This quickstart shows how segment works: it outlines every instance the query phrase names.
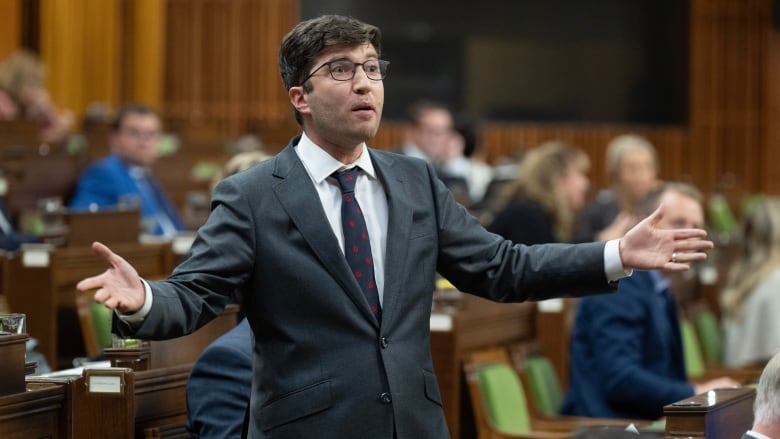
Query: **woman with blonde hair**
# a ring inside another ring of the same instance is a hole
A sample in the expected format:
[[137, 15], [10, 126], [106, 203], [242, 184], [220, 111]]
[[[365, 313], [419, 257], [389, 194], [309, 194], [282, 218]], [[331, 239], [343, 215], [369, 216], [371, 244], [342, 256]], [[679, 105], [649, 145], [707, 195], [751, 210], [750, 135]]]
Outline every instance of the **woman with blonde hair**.
[[41, 140], [48, 142], [57, 142], [62, 140], [68, 135], [73, 124], [73, 116], [70, 112], [57, 109], [45, 87], [45, 67], [39, 58], [34, 54], [26, 50], [18, 50], [0, 62], [0, 120], [30, 119], [41, 123]]
[[543, 144], [529, 151], [522, 160], [515, 179], [509, 183], [501, 195], [500, 209], [488, 229], [516, 243], [531, 244], [551, 242], [570, 242], [574, 220], [578, 211], [584, 204], [589, 181], [586, 175], [591, 164], [586, 154], [578, 148], [559, 141], [551, 141]]
[[610, 187], [599, 192], [595, 200], [584, 209], [576, 225], [573, 241], [578, 242], [604, 241], [621, 237], [639, 221], [640, 217], [636, 212], [637, 207], [649, 192], [658, 186], [658, 171], [659, 165], [656, 150], [649, 140], [636, 134], [621, 134], [612, 139], [607, 146], [606, 155], [606, 165]]
[[739, 252], [729, 272], [727, 284], [721, 296], [721, 308], [725, 335], [724, 362], [731, 366], [737, 366], [766, 363], [780, 348], [780, 278], [780, 197], [766, 197], [758, 200], [747, 211], [742, 221], [741, 231], [742, 235]]

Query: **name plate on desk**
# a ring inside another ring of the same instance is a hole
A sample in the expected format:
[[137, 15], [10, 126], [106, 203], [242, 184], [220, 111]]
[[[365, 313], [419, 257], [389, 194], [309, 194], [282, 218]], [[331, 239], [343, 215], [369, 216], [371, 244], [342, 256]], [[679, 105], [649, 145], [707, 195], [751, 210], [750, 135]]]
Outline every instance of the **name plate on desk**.
[[21, 246], [22, 260], [22, 266], [27, 267], [35, 268], [48, 267], [50, 264], [50, 254], [53, 250], [53, 246], [49, 244], [24, 244]]
[[120, 394], [124, 392], [124, 385], [122, 372], [109, 369], [85, 369], [84, 372], [86, 380], [86, 385], [89, 393]]
[[445, 332], [452, 331], [453, 325], [453, 319], [452, 315], [448, 314], [440, 313], [432, 313], [430, 317], [430, 331]]

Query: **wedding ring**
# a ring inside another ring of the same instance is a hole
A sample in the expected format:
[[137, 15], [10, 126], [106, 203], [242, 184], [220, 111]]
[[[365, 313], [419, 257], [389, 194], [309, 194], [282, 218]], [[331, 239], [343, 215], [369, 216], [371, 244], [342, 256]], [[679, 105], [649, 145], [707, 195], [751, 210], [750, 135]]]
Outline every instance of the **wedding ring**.
[[676, 263], [677, 261], [677, 256], [676, 252], [673, 252], [673, 253], [671, 257], [671, 261], [672, 263]]

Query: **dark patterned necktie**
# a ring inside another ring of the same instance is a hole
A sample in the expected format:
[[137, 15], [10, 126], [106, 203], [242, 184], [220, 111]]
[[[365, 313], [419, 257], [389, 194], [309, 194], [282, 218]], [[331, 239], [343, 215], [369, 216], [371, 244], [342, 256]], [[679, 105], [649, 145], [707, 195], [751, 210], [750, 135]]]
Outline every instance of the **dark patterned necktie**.
[[345, 257], [367, 300], [371, 310], [378, 320], [381, 320], [381, 309], [374, 274], [373, 260], [368, 232], [364, 217], [361, 209], [354, 194], [359, 168], [355, 167], [341, 172], [335, 172], [333, 175], [337, 180], [341, 189], [342, 197], [341, 217], [344, 237]]

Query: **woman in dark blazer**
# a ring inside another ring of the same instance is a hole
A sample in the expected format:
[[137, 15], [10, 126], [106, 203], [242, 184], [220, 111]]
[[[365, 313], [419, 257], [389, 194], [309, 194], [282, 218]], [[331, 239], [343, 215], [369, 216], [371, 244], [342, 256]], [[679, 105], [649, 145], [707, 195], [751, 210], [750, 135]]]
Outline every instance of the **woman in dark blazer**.
[[586, 175], [590, 164], [587, 155], [576, 147], [557, 141], [543, 144], [527, 153], [519, 167], [515, 180], [508, 185], [502, 195], [502, 206], [487, 229], [511, 241], [528, 245], [555, 242], [570, 242], [573, 222], [577, 212], [584, 204], [589, 181]]

